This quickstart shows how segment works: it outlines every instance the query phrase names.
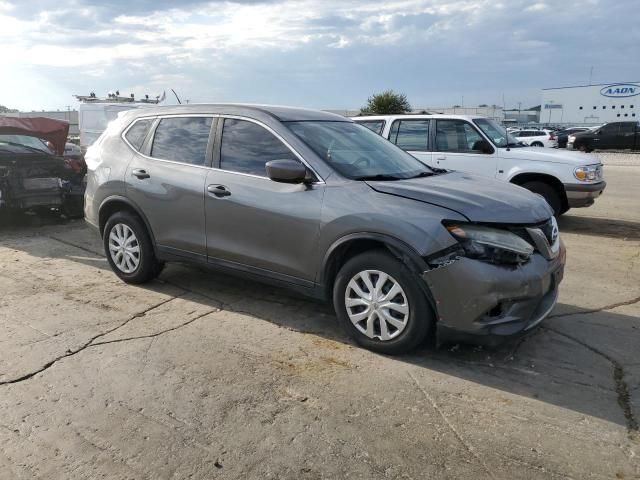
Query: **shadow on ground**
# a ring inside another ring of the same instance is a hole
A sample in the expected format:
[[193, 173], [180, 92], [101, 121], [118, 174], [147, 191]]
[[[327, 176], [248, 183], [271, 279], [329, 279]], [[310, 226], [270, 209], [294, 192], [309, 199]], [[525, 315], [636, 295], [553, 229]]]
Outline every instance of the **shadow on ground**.
[[625, 238], [631, 240], [640, 240], [640, 223], [631, 221], [593, 217], [565, 215], [559, 218], [558, 223], [559, 228], [562, 233], [573, 233], [594, 236], [621, 238]]

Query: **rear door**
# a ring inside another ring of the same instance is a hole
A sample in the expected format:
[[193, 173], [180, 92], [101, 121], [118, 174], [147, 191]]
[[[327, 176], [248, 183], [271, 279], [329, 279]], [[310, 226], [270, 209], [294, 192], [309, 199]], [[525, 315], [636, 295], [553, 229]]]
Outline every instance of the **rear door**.
[[[157, 119], [140, 152], [136, 154], [129, 164], [126, 174], [126, 194], [141, 210], [148, 220], [158, 248], [180, 255], [205, 259], [206, 253], [204, 202], [205, 181], [209, 168], [211, 157], [210, 134], [216, 120], [211, 116], [174, 116]], [[131, 133], [136, 123], [124, 135]]]
[[427, 165], [432, 166], [432, 152], [429, 144], [431, 119], [395, 119], [391, 125], [388, 138], [390, 141], [409, 153], [416, 158]]
[[314, 177], [312, 182], [303, 184], [290, 184], [274, 182], [267, 177], [265, 163], [271, 160], [287, 159], [300, 160], [299, 156], [273, 130], [254, 120], [242, 118], [225, 118], [223, 124], [218, 127], [215, 167], [206, 178], [206, 237], [208, 261], [214, 264], [238, 268], [287, 282], [308, 286], [313, 284], [316, 265], [314, 252], [317, 246], [320, 223], [320, 217], [325, 186], [321, 179]]
[[491, 153], [484, 153], [481, 149], [481, 142], [485, 139], [475, 127], [464, 119], [436, 119], [435, 124], [435, 142], [433, 155], [434, 167], [443, 168], [475, 173], [480, 175], [495, 178], [497, 169], [497, 155], [494, 148]]

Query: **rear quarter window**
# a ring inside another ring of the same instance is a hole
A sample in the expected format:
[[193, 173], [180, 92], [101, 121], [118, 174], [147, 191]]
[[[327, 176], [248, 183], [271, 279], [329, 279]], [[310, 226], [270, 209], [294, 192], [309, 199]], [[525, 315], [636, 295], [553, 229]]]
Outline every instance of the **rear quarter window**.
[[129, 143], [135, 150], [140, 151], [151, 126], [152, 122], [152, 119], [142, 119], [135, 122], [127, 131], [125, 135], [126, 139]]

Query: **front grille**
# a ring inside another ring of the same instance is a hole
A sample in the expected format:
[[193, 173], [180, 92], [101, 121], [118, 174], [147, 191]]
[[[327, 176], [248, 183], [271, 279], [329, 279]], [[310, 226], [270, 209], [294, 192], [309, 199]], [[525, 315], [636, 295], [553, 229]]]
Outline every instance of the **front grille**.
[[553, 245], [553, 223], [551, 218], [545, 222], [539, 224], [531, 225], [527, 227], [522, 227], [518, 226], [509, 228], [509, 231], [517, 235], [527, 242], [533, 246], [536, 251], [542, 253], [537, 246], [536, 241], [532, 237], [527, 230], [527, 228], [535, 228], [540, 229], [543, 233], [549, 245]]
[[541, 229], [544, 234], [550, 246], [554, 243], [553, 240], [553, 224], [551, 218], [547, 221], [537, 227]]

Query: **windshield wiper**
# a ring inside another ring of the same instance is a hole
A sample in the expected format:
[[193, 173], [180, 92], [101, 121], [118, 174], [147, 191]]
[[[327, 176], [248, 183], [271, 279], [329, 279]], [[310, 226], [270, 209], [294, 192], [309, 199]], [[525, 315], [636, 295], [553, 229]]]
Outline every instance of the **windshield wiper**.
[[431, 171], [424, 171], [412, 176], [407, 178], [412, 178], [410, 179], [416, 178], [427, 177], [431, 176], [435, 174], [435, 172]]
[[399, 180], [403, 179], [403, 178], [392, 175], [386, 174], [375, 174], [377, 175], [363, 176], [355, 177], [352, 179], [361, 181], [362, 180], [368, 180], [373, 181], [377, 180], [382, 181], [395, 180]]
[[39, 149], [35, 147], [30, 146], [15, 142], [0, 140], [0, 145], [5, 144], [5, 145], [21, 147], [35, 152], [42, 153], [46, 153], [51, 155], [51, 153], [44, 150]]

